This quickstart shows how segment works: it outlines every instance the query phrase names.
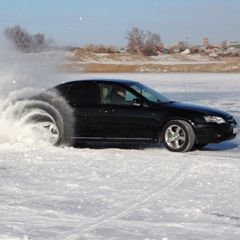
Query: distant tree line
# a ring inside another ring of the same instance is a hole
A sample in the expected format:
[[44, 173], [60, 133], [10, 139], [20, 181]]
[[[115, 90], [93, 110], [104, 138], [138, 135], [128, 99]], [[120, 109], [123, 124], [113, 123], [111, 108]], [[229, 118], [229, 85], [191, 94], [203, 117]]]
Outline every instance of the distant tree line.
[[[185, 51], [187, 49], [189, 49], [191, 54], [198, 53], [205, 53], [205, 50], [199, 46], [192, 46], [190, 47], [188, 43], [183, 41], [177, 43], [173, 45], [169, 48], [165, 50], [164, 46], [161, 42], [161, 38], [159, 34], [153, 33], [149, 31], [145, 31], [134, 26], [131, 30], [127, 30], [126, 36], [127, 42], [127, 46], [126, 51], [132, 54], [142, 54], [146, 56], [150, 56], [157, 55], [160, 53], [177, 53]], [[6, 28], [3, 33], [8, 40], [19, 50], [25, 52], [41, 52], [56, 46], [51, 38], [47, 38], [43, 33], [39, 33], [32, 35], [25, 29], [18, 25], [10, 28]], [[83, 49], [96, 53], [121, 53], [122, 51], [118, 47], [112, 46], [96, 45], [90, 44], [92, 45], [88, 45]], [[228, 50], [228, 42], [223, 40], [221, 46], [224, 50]], [[220, 54], [225, 56], [232, 55], [236, 52], [231, 52], [225, 53], [225, 52]], [[67, 49], [71, 50], [79, 48], [77, 47], [64, 47]], [[239, 57], [239, 53], [235, 53], [238, 55]]]
[[[153, 33], [149, 31], [146, 32], [142, 30], [135, 27], [130, 30], [127, 31], [126, 39], [128, 40], [127, 48], [127, 52], [131, 53], [132, 54], [142, 54], [148, 56], [157, 55], [158, 53], [159, 52], [163, 50], [163, 44], [161, 44], [161, 39], [159, 34]], [[116, 47], [112, 46], [96, 45], [90, 44], [92, 45], [86, 45], [84, 49], [88, 50], [95, 53], [120, 53], [121, 51]]]
[[54, 46], [54, 42], [51, 38], [47, 38], [44, 34], [40, 33], [38, 33], [34, 35], [30, 34], [27, 30], [24, 29], [18, 25], [15, 26], [10, 28], [6, 28], [3, 33], [4, 33], [5, 37], [19, 50], [23, 51], [24, 52], [40, 52], [49, 48], [53, 46]]
[[[26, 52], [40, 52], [54, 46], [54, 42], [51, 38], [47, 38], [44, 34], [38, 33], [34, 35], [30, 34], [27, 30], [18, 25], [10, 28], [6, 28], [3, 33], [8, 40], [19, 50]], [[142, 54], [148, 56], [156, 55], [163, 49], [163, 45], [161, 43], [161, 39], [159, 34], [153, 33], [149, 31], [144, 31], [136, 27], [132, 28], [132, 29], [127, 31], [126, 38], [128, 40], [127, 47], [127, 52], [134, 54]], [[85, 48], [92, 52], [99, 53], [115, 53], [119, 52], [118, 48], [113, 46], [108, 47], [101, 45], [89, 45], [85, 47]]]

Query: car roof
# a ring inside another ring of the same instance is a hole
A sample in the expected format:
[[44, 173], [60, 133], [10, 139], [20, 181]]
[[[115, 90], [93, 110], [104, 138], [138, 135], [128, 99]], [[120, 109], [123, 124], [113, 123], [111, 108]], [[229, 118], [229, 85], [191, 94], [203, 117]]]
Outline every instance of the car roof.
[[119, 79], [97, 78], [94, 78], [90, 79], [84, 79], [71, 81], [65, 82], [56, 86], [57, 87], [63, 86], [66, 85], [74, 85], [81, 82], [105, 82], [112, 83], [129, 84], [138, 83], [137, 81], [124, 79]]

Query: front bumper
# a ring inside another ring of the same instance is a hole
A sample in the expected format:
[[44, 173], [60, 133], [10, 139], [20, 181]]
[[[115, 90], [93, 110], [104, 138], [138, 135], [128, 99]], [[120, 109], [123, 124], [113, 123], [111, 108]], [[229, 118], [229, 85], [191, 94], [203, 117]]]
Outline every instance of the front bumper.
[[195, 126], [196, 140], [198, 144], [221, 143], [220, 142], [233, 139], [235, 138], [239, 130], [238, 126], [235, 124], [227, 124], [205, 123], [203, 124], [202, 124]]

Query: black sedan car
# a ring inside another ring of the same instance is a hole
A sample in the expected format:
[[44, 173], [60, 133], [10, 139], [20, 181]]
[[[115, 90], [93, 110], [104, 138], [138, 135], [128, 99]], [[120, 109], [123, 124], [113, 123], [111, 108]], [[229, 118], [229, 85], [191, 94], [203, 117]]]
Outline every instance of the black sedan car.
[[[47, 132], [48, 141], [55, 145], [59, 145], [63, 143], [84, 142], [100, 142], [145, 143], [149, 142], [156, 143], [163, 143], [168, 150], [175, 152], [183, 152], [191, 150], [194, 146], [201, 147], [211, 143], [218, 143], [235, 138], [238, 131], [238, 126], [233, 116], [226, 112], [206, 107], [171, 101], [156, 91], [136, 81], [115, 79], [90, 79], [88, 80], [81, 80], [63, 83], [45, 92], [58, 92], [53, 96], [45, 93], [38, 97], [34, 98], [28, 106], [30, 110], [34, 110], [36, 114], [30, 114], [31, 123], [35, 126], [34, 128], [39, 133]], [[36, 109], [41, 109], [37, 114]]]

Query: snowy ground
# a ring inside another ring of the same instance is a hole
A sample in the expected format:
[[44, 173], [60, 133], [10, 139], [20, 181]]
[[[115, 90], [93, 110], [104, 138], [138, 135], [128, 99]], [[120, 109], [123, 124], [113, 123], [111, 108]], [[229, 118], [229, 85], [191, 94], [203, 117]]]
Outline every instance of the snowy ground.
[[[169, 152], [162, 146], [147, 145], [142, 149], [138, 149], [133, 146], [105, 145], [94, 145], [87, 148], [61, 148], [37, 145], [27, 141], [21, 141], [19, 137], [2, 137], [0, 147], [0, 240], [40, 239], [63, 240], [88, 240], [92, 239], [111, 240], [216, 240], [240, 240], [240, 134], [235, 140], [205, 147], [201, 150], [178, 154]], [[209, 106], [228, 111], [240, 122], [240, 74], [145, 74], [100, 74], [100, 77], [111, 77], [136, 79], [164, 93], [171, 99]], [[39, 87], [49, 87], [64, 80], [69, 80], [99, 76], [99, 74], [61, 74], [55, 74], [45, 82], [25, 81], [29, 85]], [[14, 127], [9, 128], [9, 132], [15, 133]], [[0, 126], [1, 132], [5, 126]], [[19, 85], [25, 86], [23, 81]], [[11, 81], [13, 76], [8, 76]]]

